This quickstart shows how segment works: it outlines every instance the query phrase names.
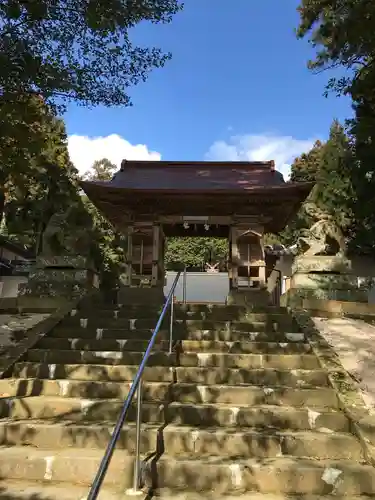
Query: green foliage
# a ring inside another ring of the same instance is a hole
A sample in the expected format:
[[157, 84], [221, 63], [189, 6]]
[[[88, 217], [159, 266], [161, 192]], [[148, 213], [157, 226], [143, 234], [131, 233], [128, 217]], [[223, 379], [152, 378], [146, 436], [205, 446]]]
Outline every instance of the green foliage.
[[346, 94], [351, 97], [355, 114], [354, 119], [348, 121], [355, 161], [351, 169], [351, 181], [354, 202], [352, 207], [353, 219], [351, 226], [351, 236], [353, 248], [361, 252], [371, 252], [375, 244], [375, 199], [373, 194], [375, 190], [375, 80], [375, 3], [370, 0], [302, 0], [300, 7], [300, 25], [296, 34], [300, 37], [309, 37], [311, 43], [316, 50], [316, 58], [308, 64], [311, 68], [320, 70], [331, 67], [340, 68], [342, 77], [329, 79], [327, 91], [335, 91], [338, 95]]
[[126, 0], [41, 0], [29, 2], [22, 0], [0, 0], [0, 184], [8, 191], [7, 184], [11, 175], [13, 184], [21, 186], [23, 178], [34, 177], [35, 168], [46, 169], [46, 163], [38, 160], [36, 165], [30, 166], [36, 156], [40, 159], [41, 151], [48, 149], [48, 141], [50, 136], [49, 123], [57, 113], [62, 111], [66, 102], [73, 100], [83, 105], [93, 105], [122, 106], [131, 104], [128, 92], [129, 87], [145, 80], [152, 69], [163, 66], [170, 56], [155, 48], [133, 46], [130, 37], [131, 29], [143, 21], [155, 23], [168, 23], [179, 9], [178, 0], [144, 0], [135, 2]]
[[335, 220], [339, 227], [346, 231], [348, 230], [353, 220], [353, 213], [352, 209], [355, 195], [352, 186], [352, 171], [354, 167], [354, 160], [350, 142], [342, 126], [335, 120], [331, 126], [329, 138], [322, 149], [321, 162], [317, 177], [317, 185], [313, 195], [318, 205], [329, 213]]
[[[145, 80], [152, 69], [162, 67], [171, 56], [159, 49], [133, 46], [130, 37], [130, 29], [144, 21], [167, 24], [182, 7], [177, 0], [90, 0], [82, 2], [78, 0], [41, 0], [33, 3], [20, 0], [0, 0], [0, 138], [0, 185], [6, 192], [4, 221], [0, 221], [0, 230], [14, 240], [38, 252], [41, 244], [41, 236], [52, 214], [68, 207], [73, 200], [82, 201], [78, 210], [88, 211], [94, 221], [93, 243], [96, 263], [100, 267], [104, 281], [108, 282], [117, 275], [124, 255], [124, 241], [103, 218], [87, 199], [80, 200], [77, 172], [69, 160], [64, 123], [56, 117], [64, 108], [63, 104], [70, 100], [86, 105], [126, 106], [131, 104], [128, 92], [129, 87]], [[103, 159], [96, 163], [90, 177], [102, 180], [110, 178], [115, 167]]]
[[[95, 266], [100, 270], [102, 287], [109, 288], [116, 286], [121, 273], [124, 269], [124, 259], [127, 248], [127, 238], [121, 234], [110, 224], [96, 207], [91, 202], [86, 195], [82, 195], [82, 199], [87, 210], [90, 214], [94, 222], [94, 229], [93, 240], [95, 241], [94, 256]], [[103, 159], [95, 161], [90, 170], [83, 175], [84, 180], [95, 181], [107, 181], [111, 179], [117, 167], [107, 159]]]
[[23, 0], [1, 0], [0, 5], [0, 96], [7, 92], [16, 96], [20, 92], [37, 94], [48, 100], [69, 99], [89, 105], [130, 105], [128, 87], [146, 79], [151, 69], [163, 66], [170, 56], [159, 49], [134, 46], [130, 38], [130, 30], [143, 21], [149, 21], [153, 23], [168, 23], [181, 8], [177, 0], [143, 0], [139, 1], [119, 0], [41, 0], [27, 2]]
[[297, 37], [302, 38], [309, 35], [311, 44], [316, 50], [316, 58], [308, 63], [312, 69], [331, 67], [337, 65], [353, 71], [352, 75], [345, 80], [332, 80], [330, 85], [336, 85], [336, 89], [340, 91], [347, 89], [360, 75], [367, 72], [368, 65], [375, 42], [375, 4], [370, 0], [302, 0], [299, 8], [300, 18], [300, 24], [297, 31]]
[[[54, 142], [56, 133], [61, 135], [61, 139], [66, 140], [64, 125], [61, 121], [56, 120], [54, 113], [38, 96], [18, 93], [16, 97], [5, 93], [0, 98], [0, 134], [2, 139], [0, 143], [0, 183], [5, 186], [10, 178], [17, 179], [18, 185], [22, 179], [27, 177], [38, 168], [42, 169], [43, 162], [49, 160], [51, 155], [51, 147], [55, 155], [55, 146], [50, 144]], [[35, 158], [43, 159], [43, 161], [35, 162]]]
[[216, 262], [227, 258], [228, 250], [228, 244], [227, 239], [221, 238], [193, 237], [186, 237], [182, 238], [169, 238], [167, 241], [165, 256], [165, 262], [167, 269], [173, 262], [182, 262], [189, 267], [201, 267], [205, 262], [212, 261]]
[[[307, 201], [311, 201], [333, 217], [346, 234], [349, 239], [354, 219], [353, 208], [355, 201], [355, 195], [352, 184], [352, 171], [355, 167], [351, 144], [342, 125], [335, 121], [331, 125], [329, 137], [326, 143], [316, 142], [310, 152], [304, 154], [295, 160], [291, 168], [291, 180], [296, 182], [307, 181], [314, 181], [316, 184]], [[310, 227], [313, 221], [307, 214], [303, 206], [281, 235], [282, 242], [287, 245], [291, 245], [297, 242], [302, 230]]]
[[312, 148], [309, 152], [303, 154], [299, 157], [294, 160], [291, 170], [291, 175], [290, 180], [294, 182], [316, 182], [316, 178], [319, 167], [321, 163], [321, 157], [323, 146], [322, 141], [316, 141]]
[[[22, 157], [16, 150], [13, 157], [12, 148], [4, 149], [0, 143], [0, 157], [7, 155], [9, 161], [2, 170], [6, 193], [4, 222], [1, 226], [3, 234], [12, 240], [30, 249], [36, 254], [41, 251], [42, 235], [52, 215], [59, 211], [64, 211], [75, 202], [77, 207], [73, 216], [76, 220], [85, 219], [88, 213], [92, 221], [89, 228], [85, 226], [85, 230], [91, 232], [91, 246], [90, 253], [99, 272], [103, 286], [113, 286], [121, 272], [125, 246], [124, 238], [117, 233], [85, 196], [79, 195], [78, 173], [70, 161], [67, 146], [67, 140], [64, 123], [61, 119], [56, 118], [52, 110], [40, 100], [29, 98], [34, 110], [35, 127], [38, 132], [38, 137], [33, 147], [26, 151], [28, 163], [24, 165], [21, 161]], [[105, 162], [99, 162], [100, 166], [109, 169], [115, 167]], [[92, 177], [103, 174], [102, 167], [97, 171], [93, 171]]]
[[126, 238], [115, 230], [111, 224], [107, 221], [86, 196], [82, 196], [83, 205], [85, 209], [90, 215], [93, 221], [92, 242], [93, 240], [92, 251], [93, 259], [95, 267], [99, 270], [100, 275], [101, 287], [109, 289], [117, 286], [119, 278], [124, 269], [124, 261], [127, 245]]
[[373, 255], [375, 243], [375, 136], [375, 106], [369, 105], [363, 103], [355, 105], [356, 119], [352, 121], [351, 128], [355, 143], [355, 149], [356, 161], [352, 176], [353, 188], [356, 194], [357, 203], [353, 205], [353, 209], [355, 221], [353, 228], [353, 239], [352, 246], [356, 251]]
[[[316, 182], [319, 169], [321, 164], [321, 160], [323, 145], [320, 141], [317, 141], [309, 152], [303, 153], [300, 157], [296, 158], [291, 166], [291, 181], [296, 182]], [[283, 244], [289, 246], [290, 246], [296, 243], [303, 229], [309, 227], [311, 220], [302, 207], [296, 215], [289, 223], [280, 236]]]
[[264, 245], [270, 245], [281, 244], [281, 241], [279, 236], [274, 234], [268, 233], [267, 232], [264, 236]]
[[103, 159], [95, 161], [90, 170], [84, 173], [83, 180], [94, 181], [109, 181], [113, 176], [117, 168], [116, 165], [111, 162], [107, 158], [103, 158]]
[[[84, 194], [82, 198], [86, 209], [90, 214], [94, 222], [94, 230], [93, 239], [96, 243], [93, 250], [95, 265], [100, 270], [102, 286], [108, 288], [116, 286], [121, 273], [124, 269], [124, 259], [127, 248], [127, 241], [126, 237], [118, 232], [104, 217], [101, 213]], [[107, 181], [111, 179], [117, 168], [117, 167], [106, 158], [95, 161], [90, 170], [83, 175], [83, 180], [94, 181]]]
[[[1, 180], [4, 186], [6, 198], [5, 203], [3, 231], [18, 242], [36, 250], [39, 244], [40, 236], [46, 223], [53, 213], [62, 208], [67, 207], [72, 197], [77, 196], [76, 189], [72, 183], [77, 172], [70, 161], [67, 150], [65, 126], [62, 120], [56, 118], [50, 108], [37, 98], [28, 96], [20, 96], [20, 105], [24, 102], [26, 109], [31, 112], [28, 116], [33, 125], [34, 134], [27, 135], [28, 125], [25, 126], [25, 137], [17, 135], [17, 131], [22, 130], [22, 126], [15, 125], [15, 133], [4, 134], [0, 147]], [[1, 118], [0, 127], [12, 127], [18, 114], [18, 107], [12, 110], [10, 106], [5, 108], [0, 107], [0, 114]], [[10, 114], [11, 118], [7, 125], [5, 121]]]

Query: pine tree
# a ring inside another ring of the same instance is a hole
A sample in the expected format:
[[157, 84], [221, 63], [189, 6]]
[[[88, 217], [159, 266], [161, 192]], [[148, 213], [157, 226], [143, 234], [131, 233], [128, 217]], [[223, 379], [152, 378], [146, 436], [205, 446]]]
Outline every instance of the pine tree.
[[322, 149], [321, 162], [317, 177], [317, 185], [314, 191], [314, 201], [334, 218], [338, 225], [346, 231], [352, 223], [353, 217], [353, 205], [355, 201], [352, 183], [352, 173], [354, 166], [354, 160], [351, 145], [347, 135], [342, 125], [336, 119], [332, 124], [330, 130], [329, 138]]
[[[353, 207], [357, 204], [352, 182], [353, 169], [356, 168], [351, 144], [343, 126], [335, 119], [331, 126], [328, 140], [324, 143], [317, 142], [309, 152], [302, 155], [293, 162], [291, 169], [291, 180], [296, 182], [309, 181], [314, 181], [316, 184], [309, 196], [307, 201], [313, 202], [324, 211], [333, 216], [337, 223], [344, 231], [348, 238], [352, 238], [352, 229], [354, 222], [354, 216]], [[302, 204], [301, 209], [283, 232], [281, 238], [284, 244], [291, 245], [296, 243], [302, 230], [310, 227], [313, 221], [306, 213]]]
[[346, 95], [351, 98], [355, 117], [349, 121], [354, 159], [351, 169], [351, 188], [353, 192], [351, 235], [353, 247], [357, 252], [372, 252], [375, 244], [375, 152], [375, 3], [370, 0], [301, 0], [299, 9], [300, 23], [296, 34], [300, 38], [308, 37], [311, 44], [316, 50], [315, 59], [309, 62], [309, 67], [313, 70], [321, 70], [333, 67], [340, 69], [341, 78], [330, 78], [326, 88], [326, 94], [331, 91], [339, 95]]

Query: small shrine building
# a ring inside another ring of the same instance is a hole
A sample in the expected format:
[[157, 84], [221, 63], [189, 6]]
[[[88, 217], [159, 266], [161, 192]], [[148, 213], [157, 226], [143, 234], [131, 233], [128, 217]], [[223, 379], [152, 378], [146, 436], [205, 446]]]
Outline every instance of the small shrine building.
[[306, 182], [296, 183], [284, 181], [282, 174], [276, 170], [274, 161], [252, 162], [190, 162], [168, 161], [124, 161], [120, 169], [110, 181], [82, 181], [81, 186], [92, 202], [117, 229], [127, 235], [126, 274], [124, 285], [130, 287], [147, 282], [152, 287], [163, 287], [165, 279], [164, 258], [165, 238], [173, 236], [193, 236], [224, 237], [228, 239], [229, 251], [228, 274], [231, 291], [249, 287], [257, 289], [264, 287], [270, 270], [267, 266], [264, 249], [263, 238], [265, 233], [277, 233], [284, 229], [288, 222], [295, 214], [312, 189], [314, 183]]

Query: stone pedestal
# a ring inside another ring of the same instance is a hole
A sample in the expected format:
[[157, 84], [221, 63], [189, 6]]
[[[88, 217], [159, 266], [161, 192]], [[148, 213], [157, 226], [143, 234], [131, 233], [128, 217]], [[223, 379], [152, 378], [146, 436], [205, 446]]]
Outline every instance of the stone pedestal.
[[18, 295], [24, 297], [53, 298], [62, 303], [74, 300], [84, 296], [89, 292], [98, 289], [99, 285], [99, 281], [98, 276], [91, 263], [85, 257], [77, 256], [67, 256], [45, 257], [38, 257], [36, 263], [35, 269], [30, 272], [28, 282], [20, 285]]
[[300, 306], [303, 299], [317, 299], [347, 301], [367, 302], [367, 291], [358, 288], [358, 281], [356, 276], [352, 274], [351, 263], [348, 259], [342, 256], [313, 256], [309, 257], [301, 256], [295, 259], [292, 268], [292, 276], [290, 282], [290, 288], [288, 292], [288, 305], [296, 307]]

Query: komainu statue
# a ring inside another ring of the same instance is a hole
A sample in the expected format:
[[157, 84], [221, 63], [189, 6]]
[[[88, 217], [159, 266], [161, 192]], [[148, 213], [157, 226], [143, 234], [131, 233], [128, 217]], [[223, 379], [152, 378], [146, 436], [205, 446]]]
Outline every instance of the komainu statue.
[[309, 229], [305, 230], [303, 234], [298, 241], [298, 247], [301, 253], [305, 256], [330, 255], [345, 256], [347, 248], [344, 235], [341, 229], [334, 220], [332, 216], [322, 210], [314, 203], [309, 202], [304, 205], [306, 213], [316, 221]]
[[49, 219], [42, 238], [42, 249], [41, 256], [46, 257], [50, 257], [66, 255], [76, 255], [88, 257], [91, 252], [92, 220], [89, 214], [79, 204], [74, 202], [64, 211], [57, 212]]

